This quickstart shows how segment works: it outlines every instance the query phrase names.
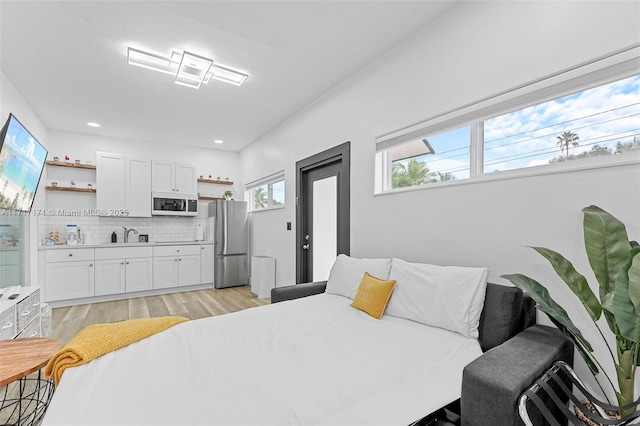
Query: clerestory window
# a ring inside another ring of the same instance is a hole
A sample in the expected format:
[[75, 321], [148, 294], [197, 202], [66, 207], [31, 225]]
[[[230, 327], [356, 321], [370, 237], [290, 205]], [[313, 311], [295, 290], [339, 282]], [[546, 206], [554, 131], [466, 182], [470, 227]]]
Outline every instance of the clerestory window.
[[423, 122], [377, 138], [375, 193], [382, 193], [409, 187], [427, 186], [447, 182], [472, 180], [482, 175], [535, 167], [544, 165], [570, 169], [578, 159], [608, 157], [613, 162], [626, 160], [625, 154], [640, 150], [640, 47], [635, 47], [458, 109]]

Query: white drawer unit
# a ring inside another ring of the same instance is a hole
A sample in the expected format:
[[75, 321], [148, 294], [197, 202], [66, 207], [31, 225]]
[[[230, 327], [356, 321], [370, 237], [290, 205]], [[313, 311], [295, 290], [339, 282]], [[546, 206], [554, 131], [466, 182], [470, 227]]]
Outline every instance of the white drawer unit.
[[18, 330], [22, 330], [36, 318], [40, 313], [40, 297], [39, 290], [38, 290], [28, 296], [24, 299], [17, 303], [17, 324]]
[[41, 336], [40, 297], [40, 288], [36, 286], [29, 286], [27, 287], [20, 287], [18, 291], [13, 291], [13, 294], [20, 294], [14, 299], [7, 299], [12, 293], [5, 288], [0, 288], [3, 295], [0, 299], [0, 340], [6, 340], [16, 338], [37, 337]]
[[35, 320], [28, 324], [15, 338], [26, 338], [41, 337], [40, 326], [41, 326], [40, 321], [38, 316], [38, 320]]

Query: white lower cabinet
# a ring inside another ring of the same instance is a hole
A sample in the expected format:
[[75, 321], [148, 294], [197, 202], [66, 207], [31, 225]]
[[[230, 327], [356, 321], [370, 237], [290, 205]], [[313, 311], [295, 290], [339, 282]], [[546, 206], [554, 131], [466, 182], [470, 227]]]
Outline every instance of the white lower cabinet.
[[116, 248], [99, 248], [95, 250], [95, 264], [96, 268], [95, 291], [96, 296], [148, 290], [152, 288], [152, 247], [118, 247]]
[[131, 292], [148, 290], [153, 288], [153, 260], [151, 256], [147, 258], [137, 258], [127, 259], [126, 264], [126, 292]]
[[214, 258], [213, 245], [209, 244], [204, 244], [200, 246], [201, 251], [200, 252], [201, 261], [200, 264], [200, 279], [202, 283], [213, 283], [214, 275]]
[[165, 289], [213, 283], [213, 244], [192, 244], [187, 245], [125, 246], [89, 248], [62, 248], [44, 249], [40, 251], [44, 276], [46, 301], [53, 302], [146, 291], [156, 289]]
[[175, 246], [158, 246], [154, 247], [154, 271], [153, 288], [162, 288], [200, 284], [200, 246], [196, 245], [177, 245]]
[[56, 301], [90, 297], [94, 296], [95, 277], [94, 272], [94, 249], [62, 249], [60, 250], [52, 250], [46, 252], [46, 273], [45, 281], [47, 301]]
[[[200, 272], [201, 264], [200, 255], [199, 253], [195, 255], [186, 255], [180, 256], [178, 264], [178, 286], [186, 286], [200, 284]], [[195, 246], [197, 250], [199, 248]]]
[[125, 271], [124, 260], [116, 259], [110, 259], [108, 260], [96, 260], [95, 265], [96, 270], [95, 275], [95, 296], [112, 294], [125, 293]]
[[153, 288], [163, 288], [176, 287], [178, 284], [178, 260], [177, 256], [154, 256], [153, 263]]

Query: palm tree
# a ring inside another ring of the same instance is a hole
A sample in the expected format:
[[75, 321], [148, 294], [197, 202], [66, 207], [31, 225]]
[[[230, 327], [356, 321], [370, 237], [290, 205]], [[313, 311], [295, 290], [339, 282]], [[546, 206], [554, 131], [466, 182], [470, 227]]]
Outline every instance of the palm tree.
[[431, 183], [443, 182], [456, 180], [456, 176], [449, 172], [435, 172], [430, 180]]
[[571, 131], [563, 131], [557, 138], [557, 145], [560, 145], [561, 153], [566, 150], [566, 162], [569, 158], [569, 145], [576, 147], [580, 144], [578, 143], [579, 139], [579, 136]]
[[419, 162], [415, 159], [411, 159], [405, 164], [398, 162], [393, 164], [392, 175], [392, 188], [406, 187], [410, 186], [421, 185], [429, 182], [429, 170], [424, 162]]
[[254, 190], [254, 207], [257, 209], [264, 208], [267, 206], [268, 202], [267, 197], [267, 193], [264, 188], [260, 187], [259, 187]]

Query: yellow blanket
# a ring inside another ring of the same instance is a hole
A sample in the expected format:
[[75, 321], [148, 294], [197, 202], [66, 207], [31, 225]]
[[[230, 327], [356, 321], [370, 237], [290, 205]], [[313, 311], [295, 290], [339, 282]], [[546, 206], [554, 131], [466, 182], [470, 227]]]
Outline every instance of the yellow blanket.
[[45, 377], [54, 377], [56, 384], [60, 381], [63, 373], [66, 368], [79, 366], [105, 354], [123, 347], [164, 330], [174, 325], [188, 320], [188, 318], [177, 316], [165, 316], [167, 317], [147, 318], [130, 320], [114, 323], [91, 325], [83, 329], [70, 340], [68, 344], [54, 355], [48, 363], [45, 370]]

